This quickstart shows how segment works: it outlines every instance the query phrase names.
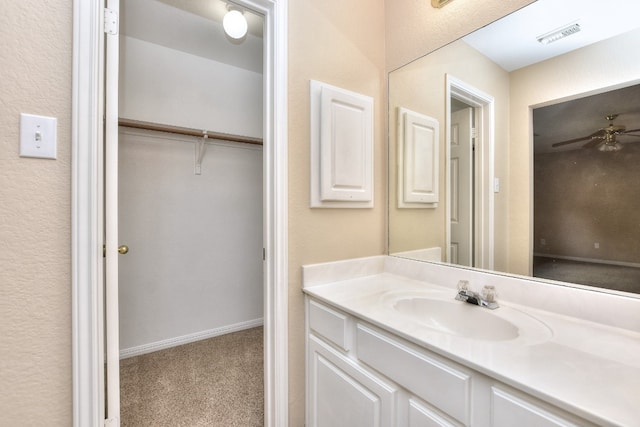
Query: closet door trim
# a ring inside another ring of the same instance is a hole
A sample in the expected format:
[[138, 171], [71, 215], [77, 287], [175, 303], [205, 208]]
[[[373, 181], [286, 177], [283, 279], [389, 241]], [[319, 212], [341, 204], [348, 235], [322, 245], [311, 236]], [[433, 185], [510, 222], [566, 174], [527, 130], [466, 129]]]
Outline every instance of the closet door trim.
[[[102, 293], [102, 169], [101, 165], [102, 133], [102, 102], [104, 98], [103, 76], [104, 52], [102, 46], [104, 34], [104, 5], [102, 1], [73, 0], [73, 9], [72, 158], [72, 323], [73, 427], [100, 426], [104, 423], [104, 397]], [[288, 426], [288, 372], [287, 215], [287, 0], [239, 0], [235, 3], [265, 15], [264, 38], [265, 47], [264, 70], [265, 92], [264, 101], [264, 181], [265, 307], [265, 427]]]

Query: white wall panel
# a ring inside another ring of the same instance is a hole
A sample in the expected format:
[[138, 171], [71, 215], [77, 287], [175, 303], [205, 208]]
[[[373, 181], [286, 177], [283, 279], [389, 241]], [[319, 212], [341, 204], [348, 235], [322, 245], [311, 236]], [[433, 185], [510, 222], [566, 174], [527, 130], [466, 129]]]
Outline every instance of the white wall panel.
[[373, 208], [373, 98], [316, 81], [310, 81], [311, 141], [311, 207], [338, 208]]

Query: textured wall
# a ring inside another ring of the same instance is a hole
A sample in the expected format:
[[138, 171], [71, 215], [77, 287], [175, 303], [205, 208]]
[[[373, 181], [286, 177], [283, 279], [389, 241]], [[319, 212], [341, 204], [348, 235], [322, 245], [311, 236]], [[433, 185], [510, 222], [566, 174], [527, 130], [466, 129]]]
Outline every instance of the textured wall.
[[[597, 150], [579, 149], [555, 153], [536, 154], [534, 166], [534, 251], [543, 254], [601, 260], [640, 263], [640, 224], [637, 214], [640, 209], [640, 143], [625, 144], [623, 151], [612, 153], [604, 153]], [[546, 244], [541, 244], [543, 238]]]
[[[70, 201], [71, 197], [70, 166], [71, 69], [72, 57], [72, 2], [68, 0], [49, 2], [30, 0], [8, 0], [0, 2], [0, 127], [0, 385], [0, 425], [38, 425], [71, 426], [71, 328]], [[58, 117], [58, 160], [19, 158], [19, 116], [21, 112]]]
[[[290, 425], [296, 427], [304, 425], [304, 310], [301, 286], [301, 266], [305, 264], [382, 254], [385, 247], [386, 130], [384, 125], [386, 112], [384, 60], [384, 29], [383, 0], [325, 0], [289, 0], [289, 296], [289, 393]], [[310, 78], [374, 97], [374, 209], [309, 209], [309, 82]]]

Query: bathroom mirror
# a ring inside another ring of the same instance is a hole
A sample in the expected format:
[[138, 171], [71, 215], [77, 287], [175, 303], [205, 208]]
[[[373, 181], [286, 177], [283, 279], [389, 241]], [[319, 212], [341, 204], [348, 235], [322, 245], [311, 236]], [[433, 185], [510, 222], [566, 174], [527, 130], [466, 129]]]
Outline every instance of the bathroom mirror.
[[[389, 254], [426, 261], [451, 262], [462, 266], [535, 277], [534, 259], [555, 236], [540, 236], [534, 232], [534, 217], [553, 216], [557, 223], [571, 224], [575, 234], [585, 236], [583, 245], [591, 250], [575, 254], [563, 252], [546, 254], [557, 266], [566, 261], [626, 267], [640, 276], [640, 250], [630, 246], [626, 252], [634, 255], [620, 261], [608, 259], [610, 252], [593, 231], [598, 225], [589, 210], [595, 200], [613, 203], [607, 188], [601, 188], [600, 196], [573, 184], [566, 191], [595, 198], [584, 201], [583, 215], [560, 213], [552, 205], [536, 206], [534, 194], [534, 153], [536, 144], [547, 144], [547, 157], [573, 150], [584, 156], [615, 154], [618, 160], [629, 157], [635, 148], [633, 136], [618, 137], [620, 143], [630, 150], [609, 153], [585, 144], [605, 134], [608, 127], [625, 127], [623, 131], [640, 129], [640, 96], [632, 88], [640, 83], [640, 3], [628, 0], [613, 0], [605, 5], [600, 0], [538, 0], [524, 8], [389, 73], [389, 225], [388, 236]], [[417, 188], [435, 189], [438, 200], [425, 203], [410, 193]], [[545, 277], [558, 281], [594, 286], [600, 285], [571, 274]], [[625, 88], [631, 91], [614, 99], [592, 98]], [[575, 175], [573, 181], [597, 186], [597, 180]], [[586, 137], [581, 143], [570, 143], [551, 148], [551, 143]], [[420, 125], [422, 119], [437, 123], [437, 132]], [[460, 140], [472, 141], [459, 157]], [[468, 224], [460, 232], [453, 229], [462, 222]], [[621, 209], [628, 201], [619, 205], [611, 204], [611, 210]], [[615, 291], [640, 292], [640, 285], [636, 290], [626, 288]], [[639, 218], [636, 209], [629, 212], [631, 218]], [[596, 105], [588, 110], [579, 106], [584, 104]], [[625, 179], [639, 181], [640, 174]], [[558, 163], [558, 168], [567, 169], [567, 164]], [[618, 114], [612, 122], [606, 116]]]

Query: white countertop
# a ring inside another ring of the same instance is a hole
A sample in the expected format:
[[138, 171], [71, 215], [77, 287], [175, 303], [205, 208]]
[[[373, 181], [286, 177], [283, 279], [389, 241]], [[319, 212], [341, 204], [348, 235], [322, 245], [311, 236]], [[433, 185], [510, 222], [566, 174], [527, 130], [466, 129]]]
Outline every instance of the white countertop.
[[[531, 340], [521, 339], [491, 341], [463, 337], [429, 328], [399, 314], [388, 301], [388, 295], [401, 293], [412, 294], [427, 291], [443, 298], [454, 298], [456, 290], [388, 271], [380, 267], [379, 260], [373, 270], [367, 261], [357, 260], [360, 264], [355, 275], [352, 266], [344, 281], [339, 279], [344, 263], [336, 267], [336, 263], [305, 267], [305, 293], [435, 352], [598, 424], [625, 427], [640, 426], [640, 332], [524, 306], [501, 300], [495, 314], [507, 318], [513, 313], [529, 315], [548, 327], [549, 334]], [[429, 268], [428, 264], [422, 263], [418, 268]], [[471, 307], [476, 310], [488, 310], [480, 307]]]

